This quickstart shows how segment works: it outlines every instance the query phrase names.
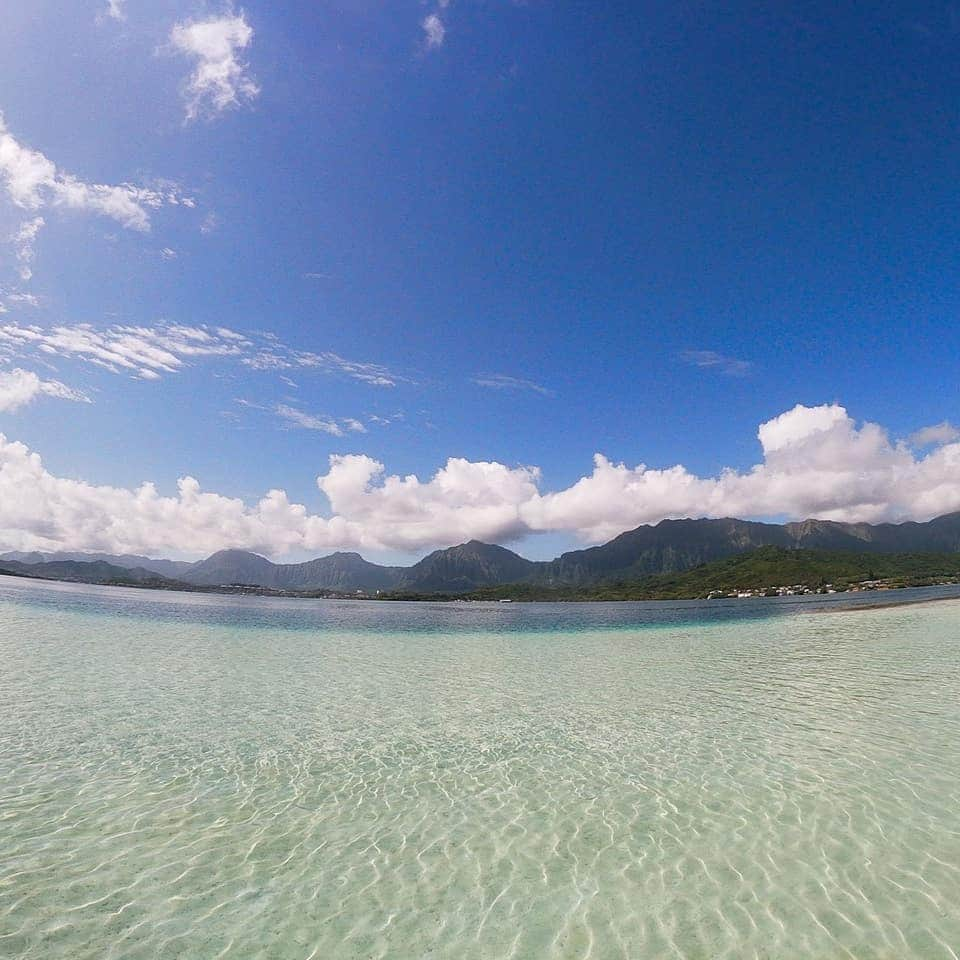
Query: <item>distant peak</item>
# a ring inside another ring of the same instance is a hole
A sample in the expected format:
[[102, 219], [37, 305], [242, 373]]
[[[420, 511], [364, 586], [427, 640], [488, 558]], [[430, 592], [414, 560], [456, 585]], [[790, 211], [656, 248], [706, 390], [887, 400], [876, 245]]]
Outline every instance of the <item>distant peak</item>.
[[243, 558], [247, 559], [252, 558], [263, 561], [270, 562], [266, 557], [249, 551], [233, 548], [230, 548], [218, 551], [208, 557], [207, 560], [220, 559], [226, 559], [230, 558], [235, 559]]

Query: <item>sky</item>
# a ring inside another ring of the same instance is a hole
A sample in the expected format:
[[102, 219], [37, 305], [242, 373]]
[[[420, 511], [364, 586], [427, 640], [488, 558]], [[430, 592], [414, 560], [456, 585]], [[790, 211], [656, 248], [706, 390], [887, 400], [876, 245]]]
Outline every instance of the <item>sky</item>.
[[476, 537], [542, 559], [669, 516], [900, 521], [960, 510], [960, 435], [957, 402], [960, 223], [960, 11], [946, 3], [673, 4], [468, 0], [214, 3], [197, 0], [36, 0], [3, 4], [0, 55], [0, 549], [119, 551], [188, 558], [233, 546], [288, 560], [354, 549], [373, 559], [400, 560]]

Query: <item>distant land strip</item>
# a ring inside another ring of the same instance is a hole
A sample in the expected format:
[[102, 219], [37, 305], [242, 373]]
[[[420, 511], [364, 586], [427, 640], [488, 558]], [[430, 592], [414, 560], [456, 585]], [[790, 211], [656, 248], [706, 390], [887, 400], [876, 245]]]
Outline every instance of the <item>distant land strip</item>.
[[519, 581], [454, 591], [432, 590], [290, 589], [237, 581], [214, 584], [199, 584], [161, 576], [142, 567], [125, 568], [102, 561], [63, 560], [33, 563], [0, 560], [0, 574], [37, 579], [178, 591], [284, 597], [394, 600], [583, 601], [623, 601], [745, 598], [838, 593], [960, 583], [960, 553], [879, 554], [812, 550], [765, 546], [683, 570], [628, 578], [617, 577], [576, 584], [549, 584]]

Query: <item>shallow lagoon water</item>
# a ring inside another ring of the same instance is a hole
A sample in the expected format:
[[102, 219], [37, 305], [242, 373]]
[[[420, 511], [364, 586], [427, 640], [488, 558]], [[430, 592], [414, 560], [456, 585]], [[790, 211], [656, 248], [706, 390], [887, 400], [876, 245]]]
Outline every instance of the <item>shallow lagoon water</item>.
[[[272, 601], [41, 584], [0, 579], [0, 956], [16, 958], [661, 958], [957, 958], [960, 950], [960, 601], [851, 611], [874, 596], [823, 601], [692, 604], [508, 605]], [[895, 601], [937, 594], [901, 591]]]

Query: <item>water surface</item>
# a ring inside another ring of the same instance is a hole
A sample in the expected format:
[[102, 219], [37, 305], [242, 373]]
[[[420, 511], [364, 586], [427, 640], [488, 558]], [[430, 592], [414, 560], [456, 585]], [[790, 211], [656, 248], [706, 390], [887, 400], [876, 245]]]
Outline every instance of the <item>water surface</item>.
[[960, 602], [851, 611], [873, 597], [823, 601], [692, 604], [502, 605], [275, 601], [38, 584], [3, 578], [0, 589], [0, 956], [16, 958], [720, 958], [957, 958], [960, 929]]

